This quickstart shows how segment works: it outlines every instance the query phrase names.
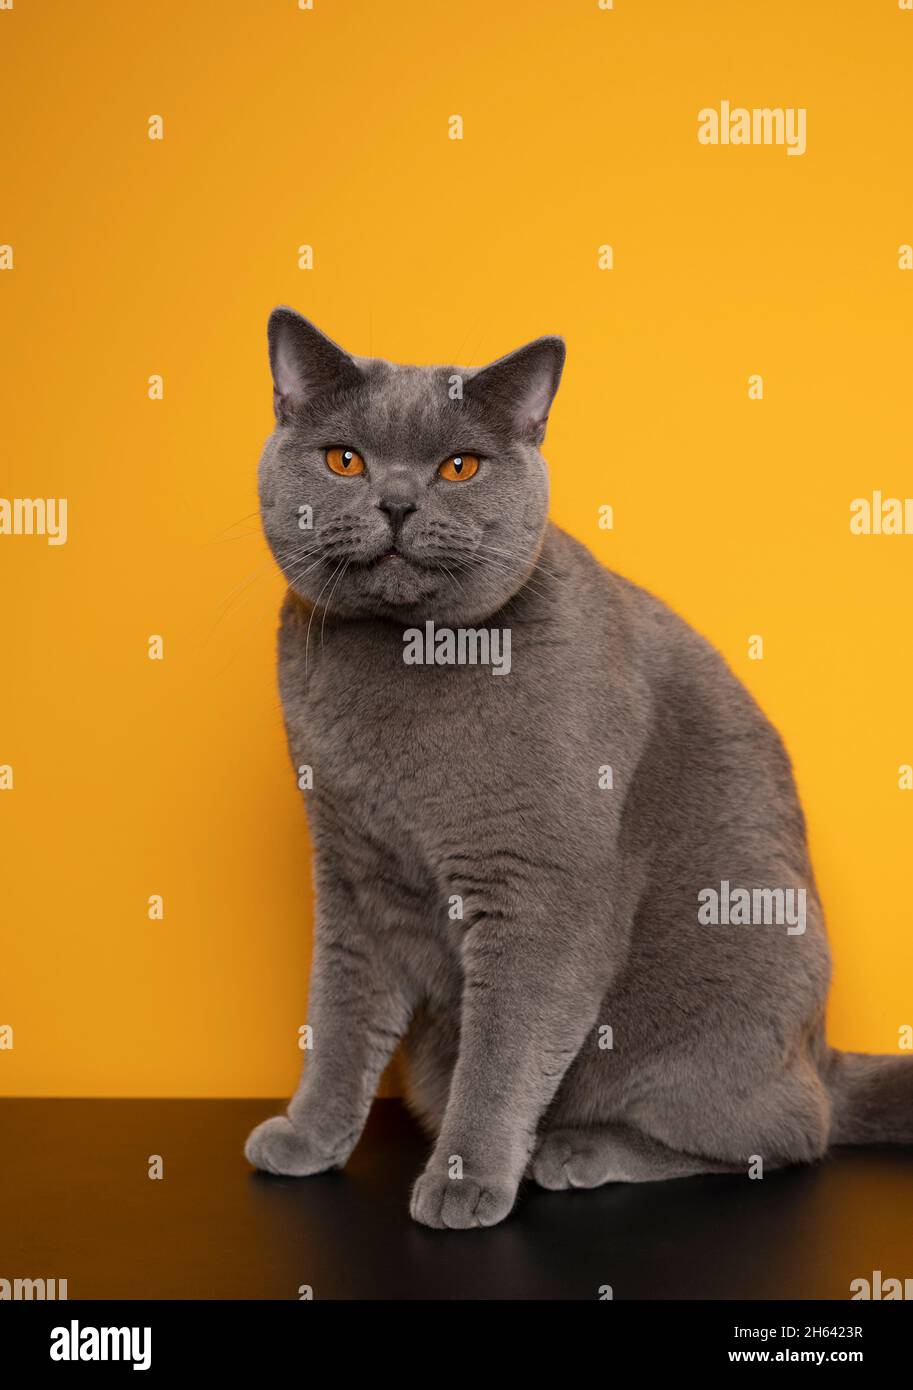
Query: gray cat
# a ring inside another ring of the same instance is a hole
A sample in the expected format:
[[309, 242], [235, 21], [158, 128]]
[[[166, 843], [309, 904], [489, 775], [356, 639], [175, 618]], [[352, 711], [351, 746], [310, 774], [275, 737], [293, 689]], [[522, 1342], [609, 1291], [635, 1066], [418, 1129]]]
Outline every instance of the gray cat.
[[261, 1123], [247, 1139], [248, 1160], [268, 1173], [308, 1175], [344, 1165], [359, 1137], [384, 1066], [402, 1043], [409, 1104], [436, 1142], [410, 1199], [413, 1218], [433, 1228], [489, 1227], [510, 1213], [523, 1175], [556, 1190], [815, 1161], [831, 1143], [913, 1142], [913, 1059], [837, 1052], [825, 1043], [824, 1011], [831, 964], [789, 760], [779, 737], [716, 651], [658, 600], [599, 565], [586, 549], [547, 521], [548, 475], [539, 449], [565, 357], [562, 340], [545, 336], [482, 369], [400, 366], [348, 354], [291, 309], [271, 314], [269, 344], [277, 422], [259, 465], [265, 535], [290, 586], [280, 618], [280, 686], [293, 765], [314, 772], [304, 796], [315, 850], [316, 938], [309, 1008], [314, 1042], [286, 1116]]

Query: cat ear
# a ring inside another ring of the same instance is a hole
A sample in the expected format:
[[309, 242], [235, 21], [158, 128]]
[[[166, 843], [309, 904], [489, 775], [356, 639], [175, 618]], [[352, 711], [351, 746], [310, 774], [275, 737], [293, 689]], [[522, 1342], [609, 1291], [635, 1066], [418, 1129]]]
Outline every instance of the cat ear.
[[269, 357], [274, 387], [274, 407], [277, 419], [281, 424], [312, 398], [328, 390], [355, 380], [360, 376], [359, 369], [347, 353], [302, 316], [290, 308], [278, 307], [270, 315], [268, 326]]
[[508, 414], [522, 438], [537, 445], [543, 442], [550, 408], [561, 378], [566, 352], [564, 341], [555, 335], [537, 339], [479, 370], [468, 381], [466, 391], [480, 399], [491, 401]]

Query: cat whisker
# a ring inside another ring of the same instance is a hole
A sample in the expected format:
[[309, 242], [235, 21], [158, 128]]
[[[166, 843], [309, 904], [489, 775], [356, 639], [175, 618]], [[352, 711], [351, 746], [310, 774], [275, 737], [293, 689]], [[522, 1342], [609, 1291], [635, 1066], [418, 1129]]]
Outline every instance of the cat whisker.
[[[228, 537], [228, 533], [238, 526], [256, 517], [260, 516], [260, 508], [238, 519], [230, 524], [211, 538], [210, 543], [215, 543], [222, 538], [227, 538], [232, 539], [232, 537]], [[243, 534], [256, 534], [255, 530]]]
[[441, 562], [438, 562], [438, 566], [459, 589], [461, 593], [466, 593], [463, 584], [455, 576], [449, 568]]
[[[565, 578], [544, 566], [537, 557], [533, 568], [558, 583], [566, 583]], [[481, 550], [485, 550], [494, 554], [505, 557], [510, 560], [515, 561], [517, 557], [509, 551], [497, 547], [493, 547], [484, 543], [480, 543], [476, 548]]]
[[341, 572], [335, 581], [325, 605], [323, 617], [321, 625], [320, 644], [322, 649], [324, 641], [324, 631], [327, 613], [334, 594], [339, 584], [344, 578], [345, 574], [351, 563], [351, 559], [346, 559], [343, 565]]
[[319, 606], [320, 598], [327, 586], [335, 577], [339, 568], [346, 562], [341, 559], [328, 578], [324, 582], [311, 608], [306, 631], [305, 642], [305, 684], [307, 684], [309, 672], [309, 635], [314, 616]]
[[300, 582], [308, 574], [327, 559], [322, 553], [317, 559], [302, 569], [294, 569], [287, 572], [283, 569], [283, 573], [291, 587]]
[[276, 571], [273, 561], [268, 561], [253, 571], [230, 591], [227, 596], [218, 602], [216, 616], [205, 639], [206, 643], [210, 640], [220, 624], [233, 608], [237, 607], [244, 594], [262, 579], [267, 573]]
[[545, 600], [548, 596], [546, 592], [533, 583], [530, 577], [521, 584], [517, 572], [498, 559], [485, 555], [476, 555], [472, 562], [476, 572], [489, 568], [506, 578], [517, 580], [517, 593], [526, 590]]

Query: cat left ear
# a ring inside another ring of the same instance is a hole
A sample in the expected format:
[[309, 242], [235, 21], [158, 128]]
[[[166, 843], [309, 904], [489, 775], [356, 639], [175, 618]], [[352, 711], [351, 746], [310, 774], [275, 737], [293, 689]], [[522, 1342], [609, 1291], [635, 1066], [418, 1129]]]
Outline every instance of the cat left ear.
[[283, 423], [312, 398], [328, 390], [357, 380], [360, 376], [359, 369], [347, 353], [306, 319], [290, 308], [278, 307], [270, 315], [268, 326], [269, 356], [274, 388], [274, 407], [277, 420]]
[[539, 446], [544, 439], [549, 412], [561, 378], [566, 352], [563, 339], [546, 335], [478, 370], [469, 380], [466, 390], [481, 399], [491, 401], [510, 416], [520, 437]]

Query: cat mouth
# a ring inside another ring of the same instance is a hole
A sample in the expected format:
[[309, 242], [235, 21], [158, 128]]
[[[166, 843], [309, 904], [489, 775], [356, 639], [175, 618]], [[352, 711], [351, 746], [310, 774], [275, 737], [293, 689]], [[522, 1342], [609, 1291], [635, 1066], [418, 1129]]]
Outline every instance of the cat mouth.
[[367, 561], [367, 568], [371, 570], [390, 567], [396, 569], [406, 566], [416, 568], [424, 568], [422, 562], [409, 555], [405, 554], [398, 546], [394, 544]]
[[370, 558], [360, 562], [360, 566], [367, 574], [384, 572], [390, 575], [423, 570], [429, 568], [426, 563], [403, 551], [395, 542]]

